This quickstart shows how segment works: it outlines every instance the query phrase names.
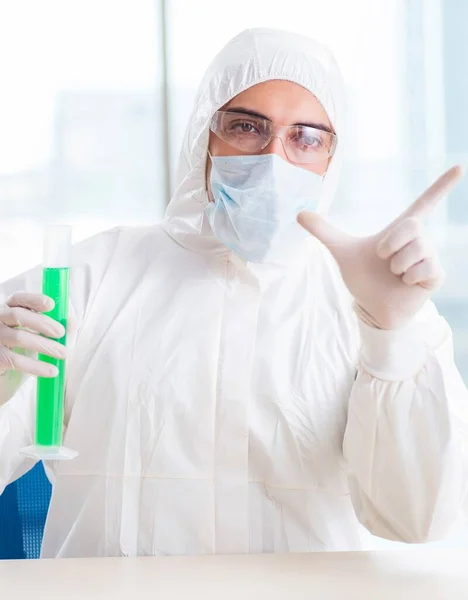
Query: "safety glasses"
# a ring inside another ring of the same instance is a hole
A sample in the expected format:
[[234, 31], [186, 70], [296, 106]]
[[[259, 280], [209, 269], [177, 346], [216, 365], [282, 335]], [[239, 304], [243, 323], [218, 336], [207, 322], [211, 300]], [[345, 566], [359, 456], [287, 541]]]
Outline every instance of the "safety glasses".
[[312, 127], [300, 125], [282, 126], [275, 124], [268, 119], [234, 111], [225, 111], [219, 110], [214, 114], [210, 126], [211, 131], [216, 134], [219, 138], [231, 146], [247, 154], [256, 154], [261, 152], [275, 137], [281, 140], [287, 158], [291, 163], [310, 164], [325, 161], [331, 157], [336, 149], [337, 139], [335, 134]]

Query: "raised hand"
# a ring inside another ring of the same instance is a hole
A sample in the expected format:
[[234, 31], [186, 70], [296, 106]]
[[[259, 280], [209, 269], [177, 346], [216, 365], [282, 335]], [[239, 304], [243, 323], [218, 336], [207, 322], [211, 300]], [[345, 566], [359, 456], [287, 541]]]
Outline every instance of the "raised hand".
[[301, 212], [297, 221], [308, 231], [327, 247], [339, 266], [344, 282], [355, 300], [358, 313], [365, 322], [379, 328], [386, 329], [400, 328], [410, 321], [431, 295], [444, 281], [444, 272], [423, 224], [422, 219], [431, 212], [443, 196], [454, 187], [464, 174], [461, 166], [454, 166], [438, 179], [406, 210], [385, 229], [375, 235], [362, 238], [346, 234], [330, 224], [323, 217], [311, 212]]

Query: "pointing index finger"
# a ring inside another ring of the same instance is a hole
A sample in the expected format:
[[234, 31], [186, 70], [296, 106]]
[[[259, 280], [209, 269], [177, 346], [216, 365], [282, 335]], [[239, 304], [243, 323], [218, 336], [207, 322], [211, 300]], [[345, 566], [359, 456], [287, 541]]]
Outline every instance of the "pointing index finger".
[[402, 214], [400, 218], [415, 217], [423, 217], [431, 211], [435, 207], [442, 197], [448, 193], [460, 180], [463, 176], [464, 172], [461, 166], [458, 165], [451, 168], [441, 176], [419, 196], [411, 206]]

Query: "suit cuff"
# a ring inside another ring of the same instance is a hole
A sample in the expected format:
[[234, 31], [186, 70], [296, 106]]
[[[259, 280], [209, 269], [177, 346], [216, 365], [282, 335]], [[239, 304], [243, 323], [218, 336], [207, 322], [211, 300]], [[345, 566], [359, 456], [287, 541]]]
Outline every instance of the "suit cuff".
[[360, 357], [360, 363], [364, 371], [376, 378], [387, 381], [402, 381], [414, 377], [424, 366], [428, 358], [429, 349], [421, 328], [421, 323], [414, 319], [403, 328], [391, 330], [378, 329], [370, 326], [358, 319], [361, 340]]

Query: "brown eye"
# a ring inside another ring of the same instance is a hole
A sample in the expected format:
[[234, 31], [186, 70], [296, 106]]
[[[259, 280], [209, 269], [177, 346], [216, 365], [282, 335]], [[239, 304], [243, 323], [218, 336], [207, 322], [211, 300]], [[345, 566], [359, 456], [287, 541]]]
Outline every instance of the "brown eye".
[[317, 132], [309, 131], [302, 129], [296, 131], [294, 138], [295, 143], [304, 147], [312, 149], [315, 148], [321, 148], [323, 145], [323, 140], [321, 135]]
[[239, 133], [251, 134], [253, 133], [258, 134], [259, 130], [252, 123], [245, 121], [240, 122], [238, 121], [230, 124], [230, 130]]
[[240, 125], [242, 132], [247, 133], [248, 133], [254, 130], [254, 128], [251, 124], [247, 123], [243, 123]]

